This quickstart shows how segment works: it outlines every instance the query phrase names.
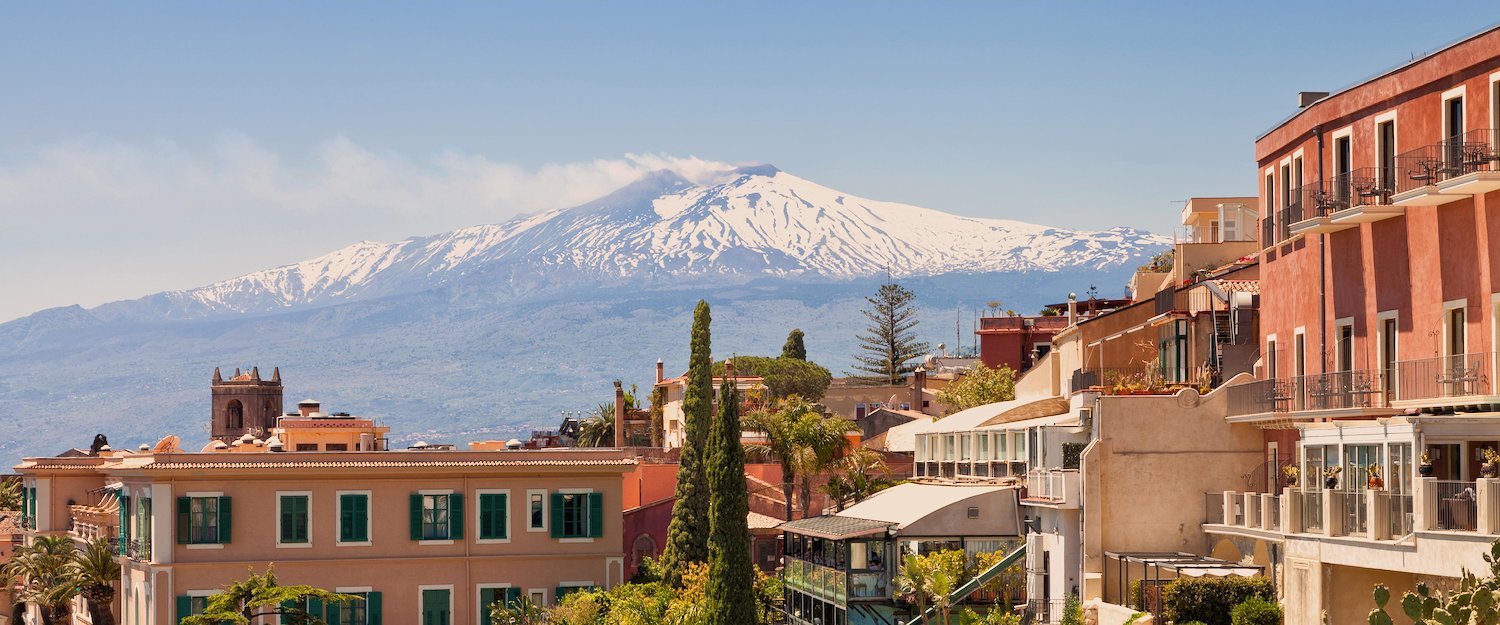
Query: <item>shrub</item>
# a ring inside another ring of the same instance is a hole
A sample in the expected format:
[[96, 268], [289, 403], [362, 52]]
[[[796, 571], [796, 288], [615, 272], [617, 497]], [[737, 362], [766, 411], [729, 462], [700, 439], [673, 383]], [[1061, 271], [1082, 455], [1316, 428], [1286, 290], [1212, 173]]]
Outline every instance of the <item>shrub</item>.
[[1080, 599], [1076, 594], [1069, 594], [1066, 598], [1060, 622], [1063, 625], [1083, 625], [1083, 617]]
[[1234, 607], [1231, 612], [1231, 625], [1282, 625], [1283, 619], [1283, 613], [1281, 607], [1276, 603], [1257, 596], [1249, 599]]
[[1197, 578], [1185, 577], [1174, 580], [1165, 587], [1162, 595], [1163, 615], [1169, 622], [1182, 623], [1199, 620], [1206, 625], [1231, 625], [1231, 612], [1234, 607], [1256, 596], [1271, 602], [1275, 600], [1274, 586], [1270, 579], [1263, 577], [1203, 577]]

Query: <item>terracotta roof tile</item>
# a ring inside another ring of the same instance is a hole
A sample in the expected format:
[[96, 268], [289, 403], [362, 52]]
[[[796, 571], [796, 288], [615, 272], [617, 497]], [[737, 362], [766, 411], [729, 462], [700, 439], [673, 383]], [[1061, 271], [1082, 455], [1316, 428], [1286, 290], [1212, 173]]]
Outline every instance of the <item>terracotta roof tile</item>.
[[321, 461], [237, 461], [199, 462], [154, 462], [140, 467], [149, 470], [192, 469], [289, 468], [389, 468], [412, 467], [516, 467], [539, 466], [630, 466], [637, 463], [632, 459], [599, 459], [595, 460], [420, 460], [403, 461], [377, 460]]

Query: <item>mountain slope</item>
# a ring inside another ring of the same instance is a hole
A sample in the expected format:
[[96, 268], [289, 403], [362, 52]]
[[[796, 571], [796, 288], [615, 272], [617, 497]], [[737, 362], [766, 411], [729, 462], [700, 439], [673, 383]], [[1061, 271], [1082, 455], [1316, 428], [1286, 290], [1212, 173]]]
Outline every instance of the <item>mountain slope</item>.
[[1100, 232], [1071, 231], [1014, 221], [963, 217], [914, 206], [869, 200], [839, 192], [766, 166], [735, 169], [713, 184], [693, 184], [669, 172], [659, 172], [596, 201], [572, 208], [528, 215], [500, 224], [479, 226], [387, 244], [364, 241], [311, 260], [245, 275], [201, 288], [162, 294], [164, 300], [181, 315], [263, 312], [417, 291], [444, 284], [483, 281], [518, 290], [556, 288], [608, 280], [669, 281], [683, 287], [704, 276], [793, 277], [839, 280], [890, 274], [899, 277], [967, 273], [1044, 271], [1115, 266], [1168, 244], [1168, 239], [1122, 227]]

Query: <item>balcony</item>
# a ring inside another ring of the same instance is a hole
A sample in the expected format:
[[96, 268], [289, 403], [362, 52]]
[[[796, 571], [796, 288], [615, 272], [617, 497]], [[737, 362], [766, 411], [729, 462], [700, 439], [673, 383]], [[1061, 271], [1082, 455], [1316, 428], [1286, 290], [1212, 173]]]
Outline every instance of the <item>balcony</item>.
[[1077, 509], [1081, 501], [1081, 477], [1078, 469], [1052, 469], [1050, 470], [1033, 470], [1026, 475], [1026, 494], [1022, 501], [1023, 505], [1030, 505], [1063, 509]]
[[1494, 353], [1471, 353], [1397, 362], [1395, 372], [1396, 398], [1390, 402], [1392, 407], [1404, 409], [1410, 408], [1433, 409], [1463, 409], [1468, 407], [1500, 404], [1500, 396], [1496, 395], [1492, 382]]
[[1476, 129], [1435, 144], [1424, 146], [1397, 156], [1396, 192], [1392, 199], [1395, 205], [1439, 205], [1467, 198], [1500, 188], [1500, 157], [1495, 148], [1495, 131], [1491, 129]]
[[1393, 205], [1391, 198], [1394, 192], [1394, 172], [1373, 167], [1354, 170], [1334, 177], [1322, 202], [1330, 210], [1327, 217], [1329, 231], [1335, 231], [1362, 223], [1370, 223], [1404, 215], [1405, 208]]
[[1365, 413], [1381, 412], [1386, 405], [1385, 376], [1379, 370], [1354, 370], [1310, 375], [1272, 380], [1263, 380], [1230, 387], [1228, 399], [1229, 416], [1251, 418], [1303, 412], [1315, 412], [1320, 416], [1359, 416]]

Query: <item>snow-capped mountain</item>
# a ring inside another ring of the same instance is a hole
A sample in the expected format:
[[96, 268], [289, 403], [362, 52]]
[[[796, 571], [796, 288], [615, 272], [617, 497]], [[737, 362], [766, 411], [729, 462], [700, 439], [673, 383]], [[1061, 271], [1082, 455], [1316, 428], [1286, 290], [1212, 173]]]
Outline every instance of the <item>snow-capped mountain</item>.
[[707, 184], [695, 184], [664, 170], [585, 205], [524, 216], [500, 224], [479, 226], [387, 244], [363, 241], [314, 259], [241, 276], [201, 288], [162, 294], [180, 310], [209, 313], [260, 312], [388, 295], [463, 281], [497, 282], [501, 284], [566, 286], [583, 277], [593, 284], [614, 279], [670, 279], [678, 282], [702, 276], [767, 277], [842, 280], [892, 273], [896, 277], [972, 273], [1052, 271], [1116, 266], [1170, 244], [1170, 239], [1126, 228], [1094, 232], [1059, 229], [1015, 221], [964, 217], [910, 205], [871, 200], [842, 193], [767, 166], [738, 168]]

